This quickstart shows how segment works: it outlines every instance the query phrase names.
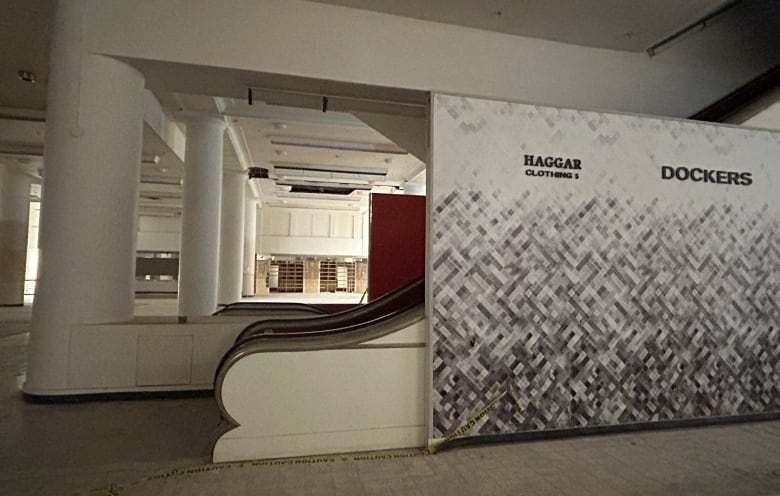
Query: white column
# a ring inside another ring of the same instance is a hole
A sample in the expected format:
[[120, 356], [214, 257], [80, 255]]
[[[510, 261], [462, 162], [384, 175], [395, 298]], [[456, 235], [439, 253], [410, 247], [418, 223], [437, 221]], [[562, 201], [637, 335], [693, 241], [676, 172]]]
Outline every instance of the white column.
[[187, 131], [183, 191], [183, 204], [179, 275], [179, 316], [211, 315], [217, 308], [217, 287], [222, 179], [223, 137], [225, 123], [222, 118], [193, 115], [186, 119]]
[[50, 56], [43, 190], [40, 231], [40, 273], [33, 309], [27, 379], [24, 389], [29, 394], [55, 394], [67, 387], [70, 329], [73, 323], [93, 323], [133, 319], [133, 291], [135, 256], [136, 217], [142, 141], [144, 77], [135, 68], [114, 59], [82, 52], [82, 1], [60, 0], [56, 5]]
[[15, 164], [11, 165], [0, 164], [0, 306], [23, 305], [29, 216], [31, 177], [19, 166]]
[[257, 203], [256, 199], [252, 196], [252, 192], [248, 190], [246, 194], [244, 217], [244, 239], [243, 262], [243, 287], [242, 292], [243, 296], [255, 296], [255, 291], [256, 248], [256, 225]]
[[244, 212], [245, 194], [247, 183], [247, 175], [243, 171], [224, 171], [220, 239], [218, 304], [229, 304], [241, 300], [244, 233]]

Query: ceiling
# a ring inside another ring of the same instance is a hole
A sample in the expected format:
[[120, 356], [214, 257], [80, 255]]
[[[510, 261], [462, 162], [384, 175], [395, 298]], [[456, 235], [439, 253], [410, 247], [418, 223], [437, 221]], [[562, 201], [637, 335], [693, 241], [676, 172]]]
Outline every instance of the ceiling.
[[[424, 164], [367, 126], [337, 135], [332, 127], [306, 125], [306, 123], [290, 122], [287, 133], [279, 132], [271, 122], [247, 122], [242, 119], [240, 130], [250, 144], [250, 154], [259, 164], [270, 165], [269, 170], [272, 180], [261, 181], [263, 201], [265, 205], [302, 205], [305, 201], [328, 200], [327, 206], [365, 207], [369, 191], [389, 193], [400, 192], [405, 184], [415, 178], [424, 168]], [[305, 186], [314, 185], [323, 189], [322, 193], [297, 192], [293, 186]], [[352, 192], [347, 194], [327, 194], [328, 188]], [[376, 136], [366, 137], [369, 133]]]
[[[291, 207], [365, 209], [368, 191], [401, 192], [405, 186], [425, 185], [425, 164], [397, 143], [355, 116], [367, 111], [424, 119], [425, 92], [349, 84], [241, 70], [187, 65], [148, 60], [126, 60], [144, 73], [148, 88], [156, 95], [166, 113], [175, 119], [180, 112], [199, 112], [223, 116], [229, 125], [225, 138], [223, 164], [226, 169], [243, 170], [244, 166], [267, 168], [270, 178], [253, 180], [264, 204]], [[314, 0], [320, 2], [469, 27], [611, 49], [640, 51], [675, 31], [723, 6], [728, 0]], [[0, 0], [0, 118], [21, 119], [42, 125], [45, 117], [48, 57], [54, 0]], [[157, 215], [180, 215], [183, 163], [149, 126], [144, 127], [140, 212]], [[27, 168], [39, 170], [43, 139], [39, 134], [24, 149], [31, 152]], [[21, 69], [33, 71], [37, 76], [34, 84], [21, 81], [16, 72]], [[351, 194], [333, 194], [333, 186], [353, 185]], [[320, 94], [331, 96], [328, 112], [323, 112]], [[254, 88], [255, 102], [250, 106], [246, 98], [247, 86]], [[313, 184], [306, 192], [296, 192], [301, 182]], [[0, 137], [0, 154], [10, 146]]]
[[[270, 179], [257, 181], [255, 188], [266, 205], [357, 209], [367, 207], [367, 190], [356, 189], [352, 194], [293, 193], [289, 186], [277, 186], [277, 180], [298, 182], [370, 184], [375, 191], [398, 192], [406, 182], [424, 183], [424, 165], [388, 139], [352, 115], [337, 111], [345, 106], [336, 97], [331, 104], [331, 112], [321, 113], [319, 98], [305, 96], [308, 90], [338, 94], [361, 95], [361, 88], [329, 82], [316, 81], [257, 73], [142, 61], [129, 61], [145, 73], [148, 87], [154, 92], [166, 112], [173, 117], [182, 112], [218, 113], [226, 118], [230, 131], [225, 134], [223, 164], [225, 169], [242, 170], [246, 166], [264, 167], [270, 171]], [[35, 134], [28, 138], [0, 139], [0, 154], [5, 162], [23, 163], [31, 175], [38, 176], [42, 163], [49, 49], [54, 0], [0, 0], [0, 114], [0, 118], [29, 120], [34, 123]], [[144, 127], [139, 213], [154, 215], [181, 215], [183, 163], [148, 125]], [[416, 99], [418, 104], [424, 103], [424, 95], [393, 89], [372, 89], [372, 98], [401, 101]], [[341, 173], [288, 169], [282, 174], [275, 173], [274, 164], [294, 164], [317, 168], [341, 169]], [[253, 81], [258, 88], [254, 107], [236, 97], [246, 95], [245, 81]], [[24, 82], [16, 74], [21, 69], [35, 73], [35, 83]], [[294, 143], [272, 144], [273, 138], [295, 138]], [[297, 90], [297, 94], [271, 92], [278, 89]], [[374, 174], [354, 175], [355, 171], [373, 170]], [[189, 89], [186, 81], [197, 81], [196, 87]], [[223, 99], [218, 108], [216, 95]], [[367, 110], [377, 110], [368, 103]], [[204, 87], [210, 96], [203, 96]], [[266, 106], [263, 101], [277, 104]]]
[[[675, 31], [734, 0], [424, 0], [312, 0], [324, 3], [376, 11], [402, 16], [575, 44], [633, 51], [640, 51]], [[44, 110], [46, 105], [46, 88], [48, 76], [48, 50], [51, 34], [54, 0], [0, 0], [0, 81], [0, 108], [5, 116], [14, 109]], [[19, 69], [32, 70], [36, 75], [37, 84], [25, 84], [16, 76]], [[199, 78], [205, 77], [200, 71]], [[211, 78], [218, 79], [216, 73]]]
[[733, 0], [423, 0], [313, 0], [319, 2], [443, 23], [586, 46], [638, 52], [643, 50], [679, 29], [718, 9]]
[[[53, 0], [0, 0], [0, 75], [0, 108], [6, 107], [39, 110], [46, 109], [46, 90], [48, 78], [48, 53], [51, 36], [51, 29], [53, 10]], [[25, 83], [16, 76], [19, 69], [33, 71], [36, 75], [36, 84]]]
[[[248, 105], [245, 101], [234, 99], [219, 99], [223, 115], [227, 116], [229, 128], [228, 134], [247, 165], [268, 169], [269, 178], [256, 180], [263, 204], [269, 206], [366, 209], [369, 191], [387, 193], [402, 192], [404, 186], [412, 180], [424, 182], [424, 164], [385, 136], [349, 113], [275, 105], [259, 102]], [[308, 192], [296, 192], [301, 188]]]

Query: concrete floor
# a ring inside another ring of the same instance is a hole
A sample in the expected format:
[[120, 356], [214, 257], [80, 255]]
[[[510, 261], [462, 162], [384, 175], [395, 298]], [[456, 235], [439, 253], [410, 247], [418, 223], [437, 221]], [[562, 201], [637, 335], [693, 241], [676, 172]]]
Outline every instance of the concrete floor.
[[[18, 386], [24, 374], [29, 325], [29, 308], [0, 309], [0, 495], [196, 495], [200, 494], [253, 495], [321, 494], [486, 495], [780, 495], [780, 421], [477, 447], [456, 449], [430, 456], [390, 459], [356, 460], [354, 456], [335, 456], [322, 463], [274, 465], [235, 464], [212, 471], [190, 470], [208, 463], [210, 443], [220, 419], [212, 398], [99, 402], [51, 405], [28, 404], [21, 399]], [[175, 300], [138, 300], [138, 314], [159, 315], [175, 309]]]

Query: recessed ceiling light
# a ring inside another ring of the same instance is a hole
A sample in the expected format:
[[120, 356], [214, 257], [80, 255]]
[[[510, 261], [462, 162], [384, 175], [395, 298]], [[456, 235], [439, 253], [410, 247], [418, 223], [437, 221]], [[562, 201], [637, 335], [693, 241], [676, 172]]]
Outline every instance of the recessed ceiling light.
[[36, 81], [36, 76], [34, 72], [26, 70], [19, 70], [17, 73], [18, 76], [22, 81], [30, 83], [35, 83]]

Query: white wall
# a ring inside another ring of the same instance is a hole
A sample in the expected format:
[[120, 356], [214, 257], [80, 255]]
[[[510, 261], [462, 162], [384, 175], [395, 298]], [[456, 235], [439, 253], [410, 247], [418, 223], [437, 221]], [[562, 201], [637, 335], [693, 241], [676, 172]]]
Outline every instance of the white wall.
[[762, 128], [780, 130], [780, 102], [779, 100], [743, 123], [741, 125]]
[[[343, 344], [331, 345], [325, 349], [313, 350], [291, 347], [288, 351], [248, 354], [230, 366], [215, 394], [220, 395], [222, 411], [238, 424], [220, 436], [214, 445], [213, 458], [216, 462], [388, 449], [420, 447], [425, 445], [427, 436], [426, 413], [427, 326], [421, 311], [383, 325], [386, 333], [391, 327], [396, 330], [379, 338], [344, 349]], [[273, 377], [273, 380], [257, 380], [258, 377]], [[379, 324], [371, 332], [382, 331]]]
[[234, 341], [237, 334], [254, 319], [240, 318], [217, 318], [191, 319], [185, 324], [178, 324], [164, 317], [156, 317], [118, 324], [74, 325], [69, 330], [68, 364], [66, 377], [68, 393], [101, 393], [99, 392], [209, 389], [213, 387], [213, 378], [220, 359]]
[[266, 255], [337, 256], [367, 257], [367, 215], [363, 212], [293, 208], [263, 207], [258, 221], [257, 252]]
[[179, 252], [180, 248], [181, 228], [181, 217], [142, 216], [138, 217], [138, 232], [137, 251], [154, 251]]
[[[287, 208], [265, 207], [259, 210], [257, 218], [257, 253], [268, 255], [330, 256], [368, 257], [368, 212], [332, 210], [317, 210], [301, 208]], [[138, 220], [138, 238], [137, 251], [155, 251], [178, 252], [180, 248], [181, 226], [181, 218], [141, 215]]]
[[[85, 0], [84, 49], [110, 55], [310, 77], [331, 80], [453, 93], [581, 108], [595, 108], [673, 116], [689, 116], [780, 61], [777, 49], [780, 33], [766, 15], [742, 15], [767, 6], [756, 1], [739, 8], [650, 57], [646, 54], [592, 48], [484, 31], [317, 3], [294, 0], [145, 0], [137, 3], [124, 0]], [[245, 86], [237, 81], [239, 96], [244, 96]], [[199, 84], [181, 80], [177, 84]]]
[[153, 93], [149, 90], [144, 90], [144, 122], [152, 128], [163, 141], [167, 144], [180, 160], [184, 161], [184, 152], [186, 141], [186, 137], [184, 133], [164, 112], [159, 102]]

